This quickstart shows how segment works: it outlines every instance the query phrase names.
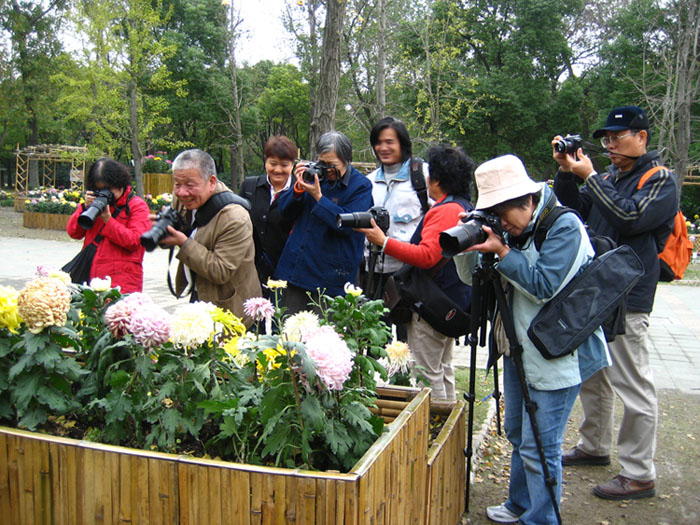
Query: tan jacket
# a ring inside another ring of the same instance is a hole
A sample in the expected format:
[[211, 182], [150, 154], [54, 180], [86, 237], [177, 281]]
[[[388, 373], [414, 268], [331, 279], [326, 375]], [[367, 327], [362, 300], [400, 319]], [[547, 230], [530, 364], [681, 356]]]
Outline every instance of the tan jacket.
[[[178, 252], [177, 257], [180, 261], [176, 277], [176, 293], [181, 294], [187, 285], [183, 264], [196, 274], [196, 287], [199, 300], [206, 301], [227, 309], [243, 319], [248, 328], [254, 321], [243, 314], [243, 302], [249, 298], [261, 296], [261, 289], [254, 263], [254, 249], [252, 224], [247, 210], [236, 204], [230, 204], [225, 207], [204, 226], [198, 228], [193, 238], [188, 239]], [[226, 185], [218, 180], [215, 192], [229, 191]], [[187, 211], [174, 201], [174, 206], [184, 213]]]

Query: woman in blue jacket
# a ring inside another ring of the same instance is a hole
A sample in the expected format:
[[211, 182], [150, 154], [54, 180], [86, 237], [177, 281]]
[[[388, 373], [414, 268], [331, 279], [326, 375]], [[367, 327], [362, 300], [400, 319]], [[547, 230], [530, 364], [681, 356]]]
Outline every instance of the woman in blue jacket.
[[[495, 269], [508, 286], [509, 305], [514, 322], [518, 342], [523, 348], [522, 359], [530, 397], [538, 405], [535, 415], [549, 471], [556, 481], [555, 494], [558, 502], [561, 495], [561, 446], [566, 423], [583, 380], [611, 363], [601, 327], [573, 354], [550, 360], [544, 359], [526, 334], [531, 321], [547, 301], [551, 300], [595, 255], [583, 225], [576, 215], [571, 213], [562, 214], [555, 220], [538, 251], [532, 236], [543, 209], [553, 191], [544, 183], [535, 183], [528, 175], [520, 159], [510, 154], [487, 161], [476, 169], [475, 178], [479, 193], [476, 209], [497, 215], [505, 232], [505, 242], [487, 226], [482, 227], [488, 236], [484, 243], [470, 247], [468, 251], [497, 254]], [[555, 510], [545, 483], [539, 456], [514, 363], [507, 350], [504, 360], [505, 425], [507, 437], [513, 446], [508, 500], [504, 504], [487, 508], [487, 517], [498, 523], [546, 524], [557, 523]], [[457, 256], [455, 260], [460, 278], [470, 284], [474, 256]], [[496, 332], [497, 340], [503, 340], [502, 334]]]
[[309, 294], [316, 302], [320, 292], [334, 297], [343, 293], [346, 282], [354, 283], [362, 258], [364, 243], [364, 234], [337, 225], [337, 216], [342, 213], [365, 212], [372, 207], [371, 182], [352, 166], [352, 146], [348, 137], [335, 130], [322, 135], [317, 144], [318, 160], [322, 165], [318, 173], [312, 173], [314, 179], [305, 180], [304, 173], [309, 168], [308, 164], [300, 163], [295, 170], [295, 183], [279, 196], [279, 210], [284, 217], [294, 222], [294, 226], [280, 258], [275, 274], [276, 279], [286, 280], [288, 284], [284, 294], [284, 305], [289, 315], [309, 308]]

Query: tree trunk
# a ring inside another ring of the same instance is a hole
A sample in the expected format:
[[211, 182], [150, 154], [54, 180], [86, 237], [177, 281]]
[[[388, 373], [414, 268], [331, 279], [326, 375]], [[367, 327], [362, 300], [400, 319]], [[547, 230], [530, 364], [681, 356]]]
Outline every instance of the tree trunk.
[[309, 132], [310, 158], [317, 157], [316, 144], [322, 134], [333, 129], [335, 124], [335, 117], [338, 98], [340, 71], [340, 58], [343, 29], [346, 5], [344, 0], [329, 0], [326, 5], [327, 10], [323, 38], [321, 64], [318, 87], [313, 106], [314, 109]]
[[136, 187], [135, 189], [138, 196], [144, 197], [144, 189], [142, 171], [142, 153], [139, 141], [138, 104], [137, 87], [135, 78], [131, 78], [129, 84], [129, 113], [132, 159], [133, 157]]
[[376, 89], [377, 105], [377, 120], [380, 120], [386, 116], [386, 74], [386, 41], [387, 37], [386, 28], [386, 0], [378, 0], [377, 7], [378, 11], [379, 37], [378, 39], [377, 54]]
[[235, 58], [235, 38], [232, 32], [231, 38], [230, 57], [230, 67], [231, 85], [233, 101], [233, 142], [230, 147], [231, 173], [232, 188], [236, 192], [240, 187], [245, 177], [243, 154], [243, 137], [240, 116], [240, 105], [239, 94], [237, 84], [237, 68]]

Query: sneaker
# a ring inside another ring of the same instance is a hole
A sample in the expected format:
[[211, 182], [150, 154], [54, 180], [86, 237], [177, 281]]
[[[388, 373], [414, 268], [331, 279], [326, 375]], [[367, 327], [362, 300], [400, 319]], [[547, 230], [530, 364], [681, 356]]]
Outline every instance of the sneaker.
[[500, 505], [498, 506], [491, 506], [486, 509], [486, 514], [488, 518], [492, 521], [499, 523], [517, 523], [519, 520], [519, 515], [515, 514], [511, 511], [504, 505]]

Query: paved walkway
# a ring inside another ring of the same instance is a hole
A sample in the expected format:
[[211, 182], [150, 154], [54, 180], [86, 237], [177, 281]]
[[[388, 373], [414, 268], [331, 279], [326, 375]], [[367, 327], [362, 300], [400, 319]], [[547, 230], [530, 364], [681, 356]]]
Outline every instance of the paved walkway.
[[[700, 395], [700, 286], [659, 285], [650, 324], [651, 361], [658, 389], [675, 389]], [[20, 290], [26, 281], [32, 278], [38, 265], [42, 264], [50, 267], [59, 268], [74, 256], [82, 244], [74, 241], [51, 241], [35, 239], [0, 237], [0, 285], [11, 285]], [[144, 264], [145, 283], [144, 290], [159, 304], [171, 311], [184, 301], [175, 299], [168, 290], [166, 282], [166, 273], [168, 266], [168, 251], [158, 249], [145, 255]], [[469, 347], [457, 346], [454, 358], [455, 366], [469, 366]], [[484, 367], [487, 355], [486, 348], [478, 348], [477, 366]]]

